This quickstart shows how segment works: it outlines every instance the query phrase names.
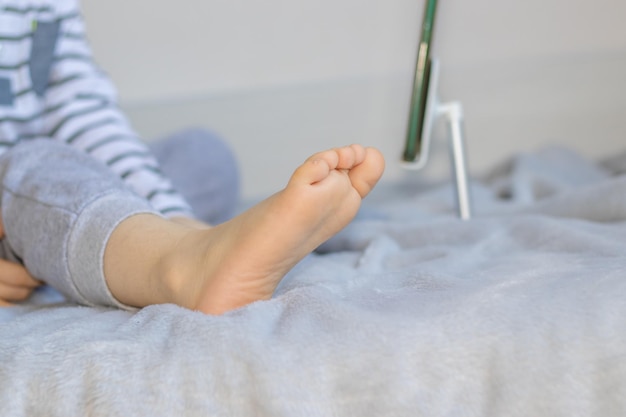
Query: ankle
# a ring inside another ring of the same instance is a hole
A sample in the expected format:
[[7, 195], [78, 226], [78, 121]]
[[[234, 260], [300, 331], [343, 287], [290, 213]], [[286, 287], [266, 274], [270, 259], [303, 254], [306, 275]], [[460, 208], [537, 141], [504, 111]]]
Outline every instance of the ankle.
[[201, 229], [184, 227], [178, 237], [170, 241], [170, 246], [154, 264], [151, 274], [152, 286], [159, 297], [160, 303], [171, 303], [190, 308], [195, 306], [198, 295], [201, 291], [204, 280], [200, 278], [199, 263], [205, 258], [206, 234], [206, 229]]
[[125, 304], [140, 307], [150, 304], [170, 302], [170, 290], [167, 286], [169, 276], [175, 271], [175, 267], [169, 259], [174, 247], [188, 229], [159, 216], [148, 214], [138, 214], [123, 221], [112, 233], [106, 248], [104, 258], [104, 273], [107, 284], [113, 295], [121, 302]]

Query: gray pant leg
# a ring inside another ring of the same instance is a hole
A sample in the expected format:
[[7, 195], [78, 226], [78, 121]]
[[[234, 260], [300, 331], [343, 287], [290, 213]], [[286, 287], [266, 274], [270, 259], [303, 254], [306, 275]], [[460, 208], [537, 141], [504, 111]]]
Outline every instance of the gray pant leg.
[[5, 237], [2, 242], [5, 258], [22, 262], [33, 276], [46, 282], [73, 300], [83, 304], [125, 307], [112, 296], [105, 282], [103, 271], [104, 250], [110, 234], [121, 221], [137, 213], [156, 213], [145, 200], [137, 196], [116, 176], [105, 166], [87, 155], [65, 145], [42, 139], [17, 145], [0, 157], [0, 205], [5, 232]]
[[174, 186], [190, 204], [196, 216], [200, 219], [211, 224], [217, 224], [229, 219], [234, 213], [238, 203], [240, 178], [236, 158], [225, 142], [211, 132], [201, 129], [188, 129], [161, 140], [149, 144], [150, 149], [155, 155], [160, 165], [162, 171], [172, 182]]

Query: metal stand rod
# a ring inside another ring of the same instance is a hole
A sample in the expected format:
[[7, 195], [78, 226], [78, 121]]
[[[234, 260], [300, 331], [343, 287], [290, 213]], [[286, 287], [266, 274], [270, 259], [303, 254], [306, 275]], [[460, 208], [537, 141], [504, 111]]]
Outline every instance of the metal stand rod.
[[450, 136], [450, 160], [455, 184], [457, 209], [459, 217], [463, 220], [467, 220], [471, 218], [472, 212], [471, 196], [468, 181], [468, 173], [467, 162], [464, 139], [463, 118], [463, 112], [460, 102], [451, 102], [438, 105], [438, 113], [445, 116], [448, 124]]

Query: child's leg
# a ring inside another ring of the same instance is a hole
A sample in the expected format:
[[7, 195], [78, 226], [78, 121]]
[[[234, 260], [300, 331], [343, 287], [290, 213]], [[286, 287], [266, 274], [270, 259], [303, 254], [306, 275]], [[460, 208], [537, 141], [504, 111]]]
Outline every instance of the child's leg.
[[199, 229], [178, 224], [152, 212], [147, 203], [133, 194], [105, 167], [72, 149], [45, 140], [16, 147], [0, 159], [0, 175], [2, 182], [1, 204], [7, 245], [20, 258], [35, 277], [43, 279], [74, 299], [85, 304], [128, 305], [140, 307], [150, 304], [170, 302], [209, 313], [221, 313], [257, 300], [269, 299], [283, 275], [309, 252], [344, 227], [355, 215], [361, 201], [381, 176], [384, 163], [378, 151], [355, 146], [315, 154], [295, 171], [286, 188], [238, 217], [213, 228]]
[[231, 149], [214, 133], [201, 129], [187, 129], [149, 144], [150, 150], [154, 153], [159, 163], [161, 170], [172, 182], [174, 186], [190, 204], [196, 217], [210, 224], [218, 224], [232, 217], [235, 211], [239, 196], [239, 172], [235, 156]]

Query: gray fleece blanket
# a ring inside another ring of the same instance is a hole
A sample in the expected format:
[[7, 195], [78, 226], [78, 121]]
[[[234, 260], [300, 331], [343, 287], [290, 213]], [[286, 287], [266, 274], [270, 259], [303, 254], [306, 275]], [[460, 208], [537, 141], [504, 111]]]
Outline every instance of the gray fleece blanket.
[[87, 308], [66, 303], [49, 288], [38, 293], [29, 304], [0, 311], [0, 416], [591, 416], [626, 415], [626, 176], [621, 176], [626, 158], [617, 157], [600, 167], [566, 150], [552, 149], [530, 155], [520, 155], [472, 184], [476, 217], [467, 223], [454, 218], [451, 187], [447, 185], [382, 187], [348, 228], [298, 265], [281, 284], [272, 300], [253, 304], [218, 318], [167, 305], [151, 306], [135, 313], [108, 309]]

